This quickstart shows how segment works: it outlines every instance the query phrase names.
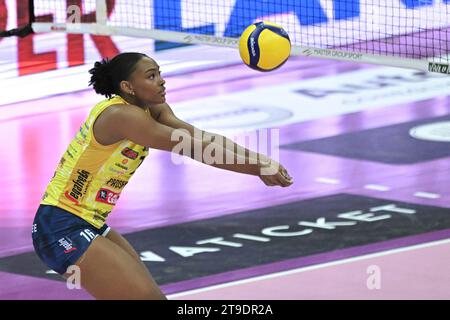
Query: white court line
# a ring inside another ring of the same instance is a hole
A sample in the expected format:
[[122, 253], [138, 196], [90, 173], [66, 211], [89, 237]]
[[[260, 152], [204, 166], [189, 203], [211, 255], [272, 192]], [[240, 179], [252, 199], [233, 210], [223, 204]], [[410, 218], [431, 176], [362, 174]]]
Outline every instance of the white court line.
[[384, 256], [402, 252], [435, 246], [450, 243], [450, 239], [443, 239], [445, 240], [440, 240], [416, 245], [394, 249], [381, 252], [354, 257], [330, 262], [306, 267], [280, 272], [269, 274], [270, 275], [259, 276], [247, 279], [229, 282], [224, 284], [216, 285], [204, 288], [177, 293], [167, 296], [169, 299], [172, 298], [182, 297], [188, 295], [205, 292], [228, 287], [274, 278], [292, 274], [304, 272], [328, 267], [338, 265]]
[[53, 270], [48, 270], [44, 273], [49, 274], [57, 274], [57, 272]]
[[317, 177], [315, 181], [322, 183], [331, 184], [339, 184], [340, 182], [340, 180], [328, 178], [324, 178], [320, 177], [318, 179]]
[[417, 197], [432, 199], [436, 199], [441, 197], [440, 196], [439, 194], [424, 192], [418, 192], [414, 193], [414, 196]]
[[389, 187], [381, 185], [369, 184], [367, 185], [365, 185], [364, 188], [366, 189], [380, 191], [389, 191], [390, 189]]

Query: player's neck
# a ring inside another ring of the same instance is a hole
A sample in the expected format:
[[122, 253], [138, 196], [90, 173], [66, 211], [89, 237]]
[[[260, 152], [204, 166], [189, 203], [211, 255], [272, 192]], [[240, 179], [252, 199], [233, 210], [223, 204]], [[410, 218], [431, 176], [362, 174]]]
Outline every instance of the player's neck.
[[145, 110], [149, 109], [149, 106], [144, 104], [138, 100], [135, 96], [127, 95], [126, 96], [122, 96], [122, 98], [130, 104], [134, 105], [139, 107], [145, 111]]

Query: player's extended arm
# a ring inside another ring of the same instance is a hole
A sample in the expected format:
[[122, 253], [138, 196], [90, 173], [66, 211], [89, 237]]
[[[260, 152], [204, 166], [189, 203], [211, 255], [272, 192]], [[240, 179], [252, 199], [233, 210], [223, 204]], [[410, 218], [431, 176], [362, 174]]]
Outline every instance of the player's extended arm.
[[188, 131], [192, 137], [203, 137], [204, 140], [208, 140], [219, 144], [223, 144], [227, 149], [235, 153], [239, 153], [243, 155], [248, 159], [255, 159], [259, 157], [265, 162], [269, 162], [271, 160], [262, 154], [259, 154], [240, 145], [225, 137], [219, 134], [209, 132], [201, 130], [186, 122], [178, 118], [167, 103], [158, 106], [159, 110], [158, 116], [156, 120], [161, 123], [170, 127], [177, 129], [184, 129]]
[[[223, 146], [228, 150], [234, 153], [240, 154], [244, 157], [246, 161], [257, 159], [260, 163], [273, 166], [274, 170], [282, 175], [284, 179], [278, 179], [278, 177], [262, 176], [261, 178], [266, 185], [278, 185], [274, 180], [281, 180], [283, 186], [292, 184], [292, 180], [287, 171], [283, 166], [262, 154], [252, 151], [219, 134], [203, 131], [184, 121], [178, 118], [167, 103], [165, 103], [157, 106], [158, 113], [156, 117], [158, 122], [176, 129], [186, 129], [192, 137], [203, 137], [205, 140], [214, 142]], [[289, 184], [284, 182], [289, 181]]]
[[[188, 145], [190, 149], [175, 153], [188, 156], [196, 160], [222, 169], [259, 176], [262, 168], [265, 165], [253, 159], [244, 159], [243, 156], [229, 150], [219, 144], [201, 139], [196, 139], [190, 135], [189, 131], [185, 130], [181, 130], [166, 125], [153, 119], [140, 108], [132, 105], [117, 105], [109, 108], [105, 121], [107, 121], [107, 126], [114, 129], [115, 139], [127, 139], [136, 143], [142, 145], [152, 148], [174, 152], [174, 150], [180, 150], [179, 144]], [[219, 163], [211, 163], [205, 160], [202, 156], [196, 159], [194, 148], [200, 148], [201, 145], [201, 155], [203, 155], [206, 148], [218, 150], [223, 154], [224, 160]], [[277, 185], [290, 184], [287, 180], [285, 181], [281, 180], [276, 182]], [[225, 159], [233, 159], [232, 163], [226, 163]]]

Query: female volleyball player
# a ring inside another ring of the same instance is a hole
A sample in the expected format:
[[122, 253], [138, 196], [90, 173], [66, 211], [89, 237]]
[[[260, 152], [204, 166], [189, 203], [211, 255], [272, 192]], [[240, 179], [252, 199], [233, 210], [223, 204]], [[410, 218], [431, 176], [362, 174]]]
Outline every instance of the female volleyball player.
[[[51, 268], [67, 278], [70, 274], [67, 270], [71, 265], [79, 266], [81, 285], [97, 299], [166, 299], [138, 255], [125, 238], [105, 224], [105, 220], [117, 201], [122, 190], [148, 153], [148, 147], [172, 152], [181, 139], [189, 142], [191, 152], [197, 142], [203, 150], [209, 146], [222, 151], [224, 156], [234, 159], [233, 164], [213, 163], [209, 165], [228, 170], [258, 176], [266, 185], [287, 187], [293, 182], [284, 168], [273, 160], [247, 150], [243, 156], [237, 150], [237, 145], [229, 141], [228, 148], [224, 137], [212, 134], [215, 139], [196, 139], [194, 133], [197, 129], [176, 117], [165, 100], [165, 82], [160, 73], [158, 64], [146, 55], [138, 53], [122, 53], [112, 59], [96, 62], [94, 68], [90, 70], [91, 78], [90, 83], [98, 93], [108, 97], [95, 106], [66, 150], [44, 195], [34, 221], [32, 237], [35, 250], [40, 258]], [[264, 168], [273, 170], [271, 175], [260, 174]], [[177, 139], [172, 138], [175, 130], [179, 130]], [[237, 164], [240, 156], [246, 164]], [[204, 163], [205, 159], [195, 159]]]

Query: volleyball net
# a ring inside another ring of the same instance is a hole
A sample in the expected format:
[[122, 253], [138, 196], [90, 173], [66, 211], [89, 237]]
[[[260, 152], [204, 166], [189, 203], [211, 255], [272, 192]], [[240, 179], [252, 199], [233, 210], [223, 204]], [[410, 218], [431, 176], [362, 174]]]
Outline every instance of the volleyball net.
[[30, 26], [35, 33], [51, 32], [82, 33], [101, 35], [120, 35], [154, 39], [163, 43], [197, 44], [232, 47], [237, 47], [239, 36], [246, 27], [255, 21], [266, 20], [281, 25], [289, 34], [293, 46], [291, 54], [408, 68], [450, 74], [450, 0], [82, 0], [32, 0], [30, 4]]

